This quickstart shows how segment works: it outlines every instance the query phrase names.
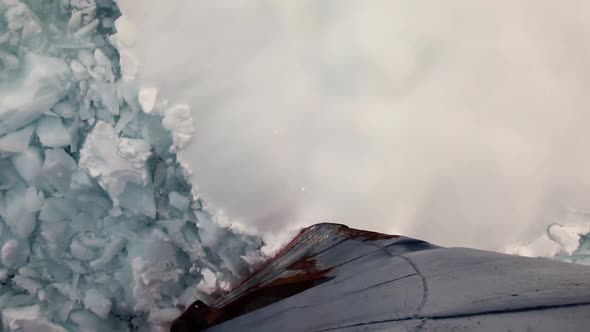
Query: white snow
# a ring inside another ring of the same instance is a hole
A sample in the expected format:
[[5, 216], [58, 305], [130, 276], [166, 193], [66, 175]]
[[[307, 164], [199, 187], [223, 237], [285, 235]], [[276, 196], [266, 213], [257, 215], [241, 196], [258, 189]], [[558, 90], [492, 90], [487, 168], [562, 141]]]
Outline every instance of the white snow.
[[531, 257], [545, 257], [552, 258], [561, 256], [567, 258], [571, 257], [580, 246], [583, 236], [590, 233], [590, 223], [565, 224], [567, 225], [554, 224], [550, 225], [545, 233], [529, 243], [522, 245], [516, 245], [508, 246], [504, 251], [507, 253]]
[[141, 105], [144, 112], [149, 114], [153, 111], [158, 93], [158, 89], [154, 87], [150, 86], [145, 86], [140, 88], [138, 97], [140, 105]]
[[252, 229], [281, 232], [290, 226], [329, 220], [383, 232], [395, 231], [445, 245], [466, 246], [498, 250], [509, 244], [531, 240], [530, 234], [540, 234], [566, 204], [587, 208], [590, 159], [587, 101], [588, 82], [582, 73], [590, 71], [590, 27], [584, 13], [590, 10], [590, 3], [579, 1], [567, 5], [549, 1], [517, 0], [508, 2], [452, 0], [444, 3], [433, 1], [339, 1], [293, 0], [260, 2], [257, 7], [246, 1], [237, 5], [229, 0], [147, 0], [142, 7], [129, 0], [121, 0], [121, 12], [138, 31], [134, 49], [141, 63], [137, 77], [157, 87], [161, 96], [190, 104], [198, 138], [179, 155], [192, 171], [192, 182], [211, 207], [223, 210], [233, 220], [239, 220]]
[[119, 51], [120, 59], [120, 63], [123, 79], [135, 79], [138, 72], [140, 63], [134, 51], [134, 47], [136, 39], [136, 31], [134, 25], [127, 20], [125, 16], [120, 16], [115, 22], [115, 26], [117, 33], [111, 36], [110, 39], [114, 45], [116, 45]]
[[132, 48], [135, 44], [137, 32], [134, 25], [129, 22], [124, 15], [118, 18], [115, 22], [115, 26], [117, 33], [113, 37], [118, 44], [118, 48]]
[[217, 289], [216, 283], [217, 281], [214, 273], [210, 270], [206, 268], [200, 273], [202, 273], [203, 279], [198, 283], [197, 288], [204, 292], [205, 293], [210, 294]]
[[162, 122], [164, 127], [172, 132], [174, 144], [174, 151], [178, 151], [186, 147], [191, 140], [195, 131], [189, 105], [184, 104], [177, 104], [163, 111], [164, 115]]

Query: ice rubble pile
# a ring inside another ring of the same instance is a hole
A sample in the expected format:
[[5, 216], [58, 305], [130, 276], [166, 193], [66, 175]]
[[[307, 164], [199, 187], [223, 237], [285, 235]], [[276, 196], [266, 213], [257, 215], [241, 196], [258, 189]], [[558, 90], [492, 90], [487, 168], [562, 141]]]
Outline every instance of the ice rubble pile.
[[113, 0], [0, 0], [0, 308], [3, 330], [36, 331], [107, 331], [156, 329], [178, 316], [183, 308], [198, 298], [205, 299], [249, 272], [249, 262], [258, 258], [259, 240], [219, 226], [198, 199], [194, 199], [184, 170], [177, 161], [175, 152], [188, 142], [192, 130], [189, 109], [182, 105], [168, 105], [157, 97], [154, 89], [138, 89], [132, 77], [137, 64], [127, 48], [133, 36], [127, 29], [117, 34], [119, 10]]
[[543, 257], [581, 264], [590, 265], [590, 214], [578, 211], [567, 211], [561, 223], [556, 223], [549, 225], [544, 234], [532, 241], [523, 245], [516, 245], [506, 248], [505, 252], [518, 255], [533, 257]]

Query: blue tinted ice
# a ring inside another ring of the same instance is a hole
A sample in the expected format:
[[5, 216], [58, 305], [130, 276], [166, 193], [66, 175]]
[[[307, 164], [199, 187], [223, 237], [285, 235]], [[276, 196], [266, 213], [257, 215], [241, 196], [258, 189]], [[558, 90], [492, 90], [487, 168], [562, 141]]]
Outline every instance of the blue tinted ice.
[[156, 88], [143, 88], [134, 80], [137, 64], [135, 59], [125, 48], [133, 43], [133, 31], [119, 18], [119, 10], [112, 0], [35, 1], [1, 0], [0, 5], [0, 262], [0, 311], [4, 330], [35, 331], [122, 331], [132, 329], [145, 330], [165, 325], [177, 317], [187, 305], [198, 299], [206, 300], [221, 288], [225, 288], [249, 272], [250, 267], [243, 257], [252, 257], [261, 246], [261, 241], [220, 226], [213, 215], [203, 209], [203, 203], [193, 196], [186, 174], [176, 158], [176, 151], [187, 145], [194, 131], [189, 106], [171, 104], [159, 98]]

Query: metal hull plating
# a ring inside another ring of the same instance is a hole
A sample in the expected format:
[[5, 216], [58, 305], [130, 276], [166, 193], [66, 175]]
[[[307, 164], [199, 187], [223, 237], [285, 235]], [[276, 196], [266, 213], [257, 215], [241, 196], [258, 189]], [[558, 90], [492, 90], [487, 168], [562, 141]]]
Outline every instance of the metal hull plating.
[[173, 331], [205, 331], [212, 332], [247, 331], [271, 332], [320, 331], [423, 331], [590, 331], [590, 267], [542, 259], [521, 257], [465, 248], [442, 248], [420, 240], [356, 230], [338, 224], [318, 224], [304, 230], [278, 255], [210, 308], [191, 308], [173, 325]]

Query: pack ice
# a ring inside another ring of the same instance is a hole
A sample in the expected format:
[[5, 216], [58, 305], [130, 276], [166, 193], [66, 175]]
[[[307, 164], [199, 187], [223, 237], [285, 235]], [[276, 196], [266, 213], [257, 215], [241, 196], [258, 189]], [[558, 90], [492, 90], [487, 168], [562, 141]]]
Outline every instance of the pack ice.
[[134, 33], [122, 19], [115, 3], [110, 0], [30, 1], [0, 0], [0, 306], [3, 331], [114, 331], [162, 329], [193, 301], [208, 298], [250, 272], [248, 263], [257, 257], [262, 242], [257, 238], [237, 233], [216, 223], [215, 216], [207, 212], [201, 200], [193, 197], [185, 171], [174, 154], [189, 142], [193, 129], [188, 106], [170, 104], [158, 97], [155, 88], [141, 88], [134, 80], [138, 64], [132, 53]]

